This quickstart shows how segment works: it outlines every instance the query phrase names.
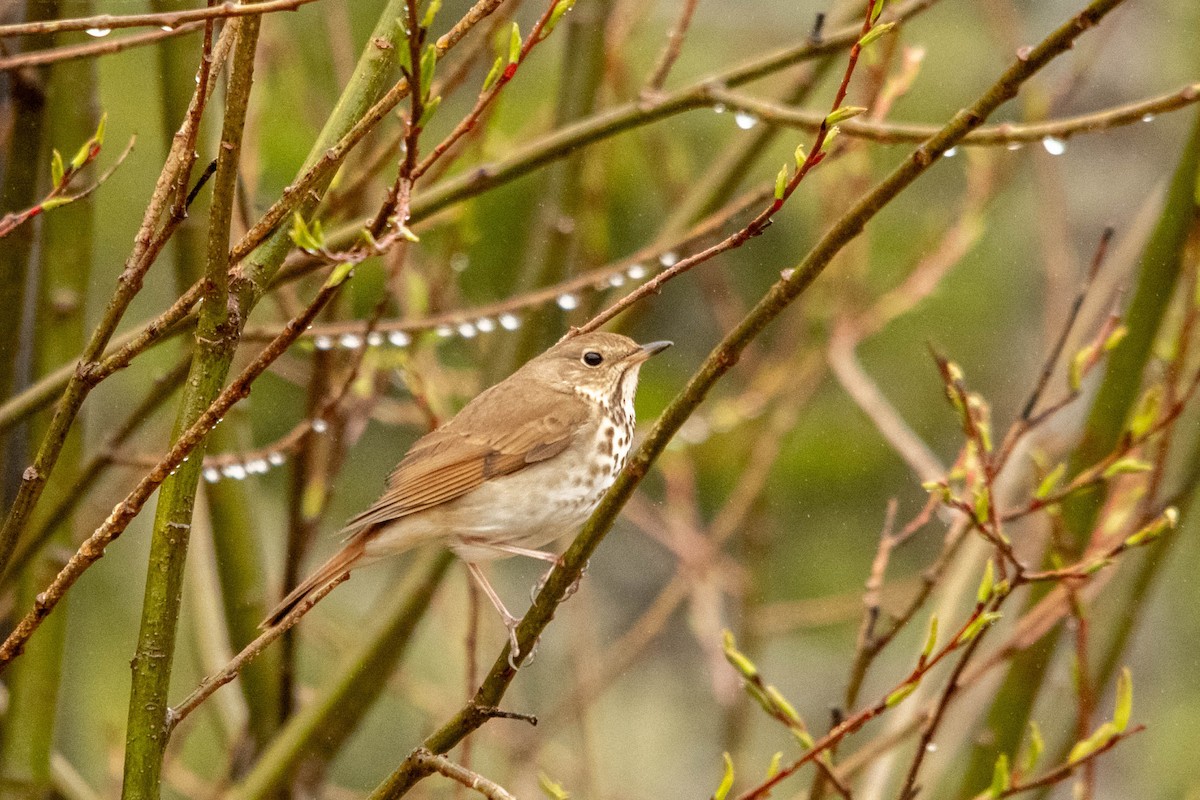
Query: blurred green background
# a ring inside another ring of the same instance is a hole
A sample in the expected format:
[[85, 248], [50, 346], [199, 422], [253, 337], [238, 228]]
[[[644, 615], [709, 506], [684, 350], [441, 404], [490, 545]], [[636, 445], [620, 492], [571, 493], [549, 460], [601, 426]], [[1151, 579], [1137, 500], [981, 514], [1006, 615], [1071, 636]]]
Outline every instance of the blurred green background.
[[[595, 667], [679, 568], [675, 553], [624, 519], [597, 552], [580, 593], [566, 604], [508, 695], [505, 707], [548, 717], [537, 728], [496, 720], [475, 735], [474, 766], [521, 797], [534, 796], [539, 769], [581, 797], [705, 797], [715, 788], [727, 748], [750, 777], [765, 769], [772, 753], [795, 748], [785, 730], [748, 706], [717, 652], [720, 625], [746, 632], [758, 618], [796, 608], [795, 620], [755, 635], [757, 663], [816, 730], [823, 730], [842, 695], [859, 620], [860, 600], [889, 498], [898, 498], [901, 521], [916, 513], [925, 497], [917, 479], [825, 369], [815, 369], [816, 386], [785, 436], [762, 497], [728, 550], [744, 568], [693, 582], [693, 596], [610, 685], [584, 707], [569, 698], [575, 680]], [[968, 171], [986, 161], [999, 186], [980, 217], [981, 233], [929, 298], [861, 346], [862, 365], [905, 419], [943, 461], [953, 461], [961, 440], [927, 348], [931, 342], [962, 364], [971, 386], [989, 398], [1000, 431], [1020, 408], [1100, 232], [1109, 223], [1123, 236], [1170, 176], [1194, 113], [1185, 109], [1146, 123], [1072, 138], [1058, 157], [1036, 144], [945, 159], [882, 213], [752, 351], [788, 372], [822, 348], [836, 316], [865, 308], [935, 248], [959, 214]], [[870, 145], [818, 168], [764, 236], [671, 284], [640, 307], [626, 326], [636, 339], [673, 339], [677, 346], [643, 370], [638, 417], [648, 425], [724, 332], [716, 306], [746, 307], [803, 254], [840, 208], [908, 152], [908, 147]], [[1125, 657], [1135, 674], [1136, 718], [1150, 728], [1100, 761], [1098, 798], [1200, 798], [1194, 753], [1200, 712], [1200, 596], [1196, 587], [1197, 531], [1187, 520]], [[254, 212], [263, 211], [294, 176], [376, 19], [378, 0], [325, 0], [265, 20], [246, 142], [245, 198]], [[72, 592], [57, 747], [104, 796], [116, 795], [148, 539], [145, 513]], [[616, 137], [584, 150], [572, 272], [602, 265], [649, 245], [678, 200], [730, 145], [749, 135], [730, 114], [704, 108]], [[1085, 113], [1171, 90], [1197, 78], [1200, 16], [1193, 0], [1129, 3], [1042, 74], [995, 121]], [[547, 178], [540, 171], [483, 195], [424, 225], [412, 259], [413, 311], [466, 307], [506, 297], [539, 244]], [[465, 570], [455, 566], [388, 690], [336, 761], [328, 797], [358, 796], [375, 785], [427, 734], [465, 701]], [[901, 45], [926, 50], [920, 72], [889, 118], [937, 125], [988, 87], [1022, 44], [1033, 44], [1080, 6], [1063, 0], [944, 1], [902, 28]], [[109, 154], [136, 133], [135, 152], [95, 195], [96, 247], [87, 309], [91, 326], [111, 291], [165, 153], [157, 52], [143, 47], [99, 60], [99, 105], [108, 115]], [[671, 508], [661, 473], [646, 482], [642, 514], [711, 520], [724, 505], [770, 413], [740, 419], [739, 400], [762, 373], [748, 364], [731, 372], [664, 459], [670, 473], [695, 480], [695, 508]], [[668, 90], [805, 38], [825, 2], [701, 2]], [[494, 119], [457, 169], [501, 157], [551, 128], [560, 80], [575, 50], [565, 32], [541, 46], [502, 96]], [[328, 678], [382, 596], [397, 589], [411, 557], [359, 573], [302, 623], [301, 703]], [[630, 100], [649, 72], [678, 10], [677, 3], [579, 0], [574, 16], [607, 14], [605, 61], [597, 106]], [[449, 413], [495, 376], [486, 372], [511, 352], [513, 334], [498, 332], [467, 340], [423, 338], [413, 359], [424, 368], [434, 408]], [[387, 472], [422, 429], [374, 420], [350, 450], [323, 526], [328, 533], [375, 498]], [[224, 762], [221, 728], [208, 708], [192, 719], [165, 775], [168, 796], [208, 797]], [[171, 342], [98, 388], [86, 406], [85, 432], [93, 445], [181, 350]], [[209, 612], [196, 590], [211, 573], [211, 548], [200, 542], [192, 550], [189, 582], [171, 697], [180, 699], [212, 665], [197, 620]], [[254, 446], [273, 441], [304, 416], [304, 392], [290, 375], [267, 375], [243, 405]], [[263, 585], [276, 586], [287, 518], [286, 467], [250, 479], [254, 529], [272, 571]], [[1074, 717], [1070, 658], [1056, 657], [1035, 714], [1046, 731], [1066, 731]], [[927, 796], [952, 796], [963, 766], [962, 735], [950, 728], [927, 763]], [[879, 659], [863, 696], [872, 699], [908, 670], [924, 630], [917, 624]], [[941, 545], [936, 529], [897, 552], [888, 577], [904, 593]], [[130, 323], [151, 317], [177, 296], [173, 276], [164, 258], [126, 316]], [[93, 529], [139, 472], [115, 470], [81, 507], [78, 531]], [[786, 130], [743, 179], [745, 187], [766, 182], [809, 134]], [[497, 587], [520, 608], [541, 567], [510, 560], [495, 570]], [[381, 284], [379, 263], [364, 265], [340, 312], [368, 311]], [[434, 142], [469, 108], [470, 89], [444, 104], [427, 135]], [[479, 662], [486, 667], [502, 643], [502, 629], [485, 608]], [[163, 412], [136, 445], [141, 453], [161, 452], [172, 414]], [[811, 107], [826, 107], [841, 60], [812, 93]], [[133, 14], [143, 3], [99, 0], [94, 10]], [[986, 689], [960, 700], [962, 719], [987, 704]], [[772, 77], [745, 90], [774, 99], [784, 81]], [[270, 300], [257, 309], [252, 325], [283, 319]], [[468, 3], [447, 0], [438, 25], [457, 19]], [[390, 162], [369, 191], [379, 199], [395, 174]], [[450, 784], [430, 779], [418, 796], [449, 796]], [[580, 323], [598, 299], [591, 295], [564, 321]], [[1102, 627], [1122, 610], [1100, 604], [1093, 623]], [[527, 1], [518, 16], [527, 30], [541, 5]], [[789, 798], [808, 788], [804, 777], [780, 790]], [[403, 404], [409, 397], [398, 380], [387, 391]], [[213, 156], [213, 131], [208, 129], [201, 164]], [[565, 315], [547, 312], [548, 325], [561, 332]], [[1189, 443], [1197, 428], [1189, 418], [1179, 437]], [[316, 546], [324, 554], [336, 543], [327, 535]], [[292, 367], [312, 355], [299, 348]]]

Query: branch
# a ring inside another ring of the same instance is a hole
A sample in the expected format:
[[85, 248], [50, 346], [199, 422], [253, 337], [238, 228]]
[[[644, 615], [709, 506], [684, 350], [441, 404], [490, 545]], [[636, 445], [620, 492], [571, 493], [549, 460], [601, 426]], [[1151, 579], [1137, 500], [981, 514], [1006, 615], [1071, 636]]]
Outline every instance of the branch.
[[[747, 345], [810, 285], [836, 255], [880, 209], [923, 174], [943, 153], [986, 119], [1001, 104], [1015, 96], [1020, 86], [1054, 59], [1123, 0], [1095, 0], [1085, 10], [1060, 27], [1024, 57], [1010, 66], [990, 89], [917, 150], [845, 213], [813, 248], [794, 272], [774, 285], [740, 324], [709, 354], [682, 392], [673, 399], [564, 555], [517, 628], [518, 666], [540, 635], [621, 510], [663, 449], [716, 383], [734, 365]], [[516, 674], [505, 646], [472, 701], [424, 741], [423, 746], [432, 752], [445, 752], [487, 721], [478, 706], [497, 706]], [[421, 778], [411, 755], [371, 794], [371, 800], [390, 800], [406, 793]]]
[[229, 1], [209, 7], [172, 12], [125, 15], [105, 14], [87, 17], [4, 25], [0, 25], [0, 37], [91, 30], [106, 32], [117, 28], [138, 27], [178, 27], [190, 22], [264, 14], [278, 11], [293, 10], [315, 0], [265, 0], [261, 2], [236, 3]]
[[[1079, 134], [1092, 133], [1151, 120], [1158, 115], [1185, 108], [1200, 100], [1200, 83], [1190, 83], [1175, 91], [1091, 113], [1038, 123], [1002, 123], [978, 128], [962, 139], [961, 144], [975, 146], [1000, 146], [1015, 143], [1041, 142], [1047, 139], [1064, 140]], [[711, 88], [712, 99], [731, 109], [751, 114], [766, 122], [815, 132], [824, 118], [820, 113], [780, 105], [741, 93], [719, 88]], [[841, 124], [841, 131], [848, 136], [886, 144], [923, 142], [939, 130], [936, 126], [885, 122], [854, 119]]]
[[90, 42], [24, 53], [0, 59], [0, 72], [23, 68], [117, 53], [125, 50], [159, 42], [161, 40], [186, 34], [203, 29], [205, 23], [197, 21], [175, 27], [128, 36], [106, 41]]

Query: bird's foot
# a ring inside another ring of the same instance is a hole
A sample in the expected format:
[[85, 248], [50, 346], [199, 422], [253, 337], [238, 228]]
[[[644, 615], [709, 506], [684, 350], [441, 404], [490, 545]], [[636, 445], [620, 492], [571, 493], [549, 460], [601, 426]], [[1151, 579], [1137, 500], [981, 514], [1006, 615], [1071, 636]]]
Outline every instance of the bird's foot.
[[[554, 565], [543, 574], [531, 589], [530, 595], [532, 600], [536, 601], [537, 597], [545, 587], [551, 575], [555, 569], [563, 566], [563, 561], [561, 555]], [[579, 574], [567, 588], [562, 598], [564, 601], [572, 596], [578, 591], [581, 581], [590, 565], [590, 559], [584, 565]]]
[[590, 560], [586, 561], [575, 580], [569, 585], [564, 593], [563, 598], [564, 601], [572, 597], [578, 590], [582, 580], [590, 565]]

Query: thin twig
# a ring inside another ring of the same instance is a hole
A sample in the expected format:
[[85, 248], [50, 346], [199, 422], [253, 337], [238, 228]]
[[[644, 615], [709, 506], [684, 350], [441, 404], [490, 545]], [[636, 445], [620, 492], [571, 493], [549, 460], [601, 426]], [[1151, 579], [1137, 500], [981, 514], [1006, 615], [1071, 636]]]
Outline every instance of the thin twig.
[[237, 3], [230, 1], [208, 7], [171, 12], [124, 15], [105, 14], [88, 17], [41, 21], [0, 26], [0, 37], [89, 30], [102, 31], [132, 27], [177, 27], [193, 21], [204, 21], [292, 10], [315, 0], [264, 0], [260, 2]]
[[680, 54], [682, 46], [699, 0], [683, 0], [679, 16], [668, 35], [667, 41], [646, 84], [646, 91], [657, 91], [661, 89]]
[[82, 43], [18, 54], [0, 59], [0, 72], [72, 60], [108, 55], [149, 44], [153, 44], [165, 39], [186, 34], [203, 29], [206, 24], [202, 21], [196, 21], [173, 28], [148, 32], [102, 41]]

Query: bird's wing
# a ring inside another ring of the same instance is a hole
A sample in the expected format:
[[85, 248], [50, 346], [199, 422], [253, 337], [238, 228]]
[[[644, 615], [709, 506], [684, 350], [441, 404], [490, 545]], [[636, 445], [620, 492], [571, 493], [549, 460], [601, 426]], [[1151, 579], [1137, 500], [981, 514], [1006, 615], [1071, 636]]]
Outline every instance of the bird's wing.
[[502, 382], [486, 392], [490, 399], [483, 404], [481, 394], [447, 424], [419, 439], [389, 477], [386, 491], [372, 506], [349, 521], [343, 530], [348, 538], [356, 538], [392, 521], [450, 501], [470, 492], [489, 479], [514, 473], [531, 464], [551, 458], [569, 447], [573, 435], [588, 418], [589, 410], [586, 402], [576, 396], [554, 393], [539, 400], [522, 397], [506, 398], [510, 388]]

